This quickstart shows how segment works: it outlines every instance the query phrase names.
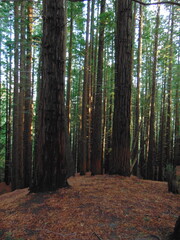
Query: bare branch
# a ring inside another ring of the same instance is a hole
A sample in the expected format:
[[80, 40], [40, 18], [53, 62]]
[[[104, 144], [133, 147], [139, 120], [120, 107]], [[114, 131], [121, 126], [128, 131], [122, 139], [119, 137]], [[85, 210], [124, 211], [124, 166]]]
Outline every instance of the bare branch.
[[145, 3], [141, 1], [137, 0], [131, 0], [145, 6], [153, 5], [164, 4], [168, 4], [173, 5], [180, 6], [180, 3], [176, 2], [166, 1], [151, 3]]

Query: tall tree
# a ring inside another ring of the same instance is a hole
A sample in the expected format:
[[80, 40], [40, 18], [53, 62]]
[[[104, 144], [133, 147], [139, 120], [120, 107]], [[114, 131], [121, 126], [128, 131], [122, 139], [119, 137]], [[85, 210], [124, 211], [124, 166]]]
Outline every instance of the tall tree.
[[149, 144], [149, 150], [147, 166], [148, 172], [148, 179], [153, 179], [153, 165], [155, 164], [156, 158], [156, 152], [155, 133], [155, 105], [156, 87], [156, 83], [157, 79], [156, 78], [157, 62], [157, 58], [158, 40], [159, 33], [160, 15], [159, 17], [160, 12], [160, 8], [159, 4], [157, 8], [156, 21], [155, 31], [154, 40], [154, 44], [153, 61], [152, 80], [151, 97], [151, 101], [150, 120], [150, 125]]
[[97, 84], [96, 89], [95, 104], [93, 116], [92, 142], [92, 146], [91, 167], [91, 171], [92, 175], [101, 174], [102, 172], [102, 90], [103, 70], [103, 61], [104, 41], [104, 32], [105, 22], [104, 17], [106, 0], [101, 0], [101, 8], [99, 38], [98, 61], [97, 74]]
[[68, 55], [68, 71], [67, 88], [66, 105], [67, 117], [68, 131], [70, 134], [70, 118], [71, 110], [71, 90], [72, 74], [72, 55], [73, 39], [73, 3], [71, 3], [70, 14], [70, 35]]
[[17, 183], [18, 179], [18, 93], [19, 73], [18, 69], [19, 65], [19, 48], [18, 50], [19, 44], [19, 1], [15, 1], [14, 4], [14, 19], [15, 17], [14, 24], [15, 39], [14, 54], [14, 85], [13, 104], [13, 135], [12, 154], [12, 179], [11, 177], [12, 190], [14, 190], [17, 188], [18, 182]]
[[12, 95], [11, 97], [12, 89], [12, 46], [11, 37], [11, 33], [10, 33], [8, 45], [8, 54], [6, 58], [7, 60], [6, 82], [6, 143], [5, 162], [5, 174], [4, 179], [5, 183], [9, 185], [11, 180], [11, 139], [11, 118], [12, 100]]
[[172, 133], [171, 126], [171, 120], [172, 112], [171, 114], [172, 96], [172, 73], [173, 55], [173, 39], [174, 21], [174, 8], [172, 5], [171, 20], [170, 38], [169, 55], [169, 61], [168, 65], [169, 69], [167, 85], [167, 116], [166, 135], [166, 149], [165, 147], [166, 153], [166, 164], [168, 164], [173, 163], [172, 158], [172, 146], [171, 144], [172, 140], [172, 136], [171, 131]]
[[133, 161], [134, 164], [133, 165], [135, 164], [134, 170], [134, 174], [137, 175], [138, 173], [139, 154], [138, 153], [139, 149], [139, 145], [140, 127], [140, 88], [141, 74], [142, 74], [141, 70], [142, 66], [142, 39], [143, 21], [143, 14], [142, 7], [140, 4], [139, 11], [139, 27], [138, 40], [138, 44], [137, 63], [137, 84], [136, 88], [137, 92], [136, 94], [135, 113], [135, 127], [134, 132], [135, 130], [134, 139], [134, 143], [132, 151], [132, 155], [131, 157]]
[[25, 37], [26, 26], [25, 21], [26, 23], [26, 17], [25, 0], [23, 0], [20, 5], [21, 11], [21, 18], [20, 29], [21, 27], [20, 36], [21, 36], [20, 43], [20, 80], [19, 87], [18, 114], [18, 172], [17, 187], [20, 188], [24, 187], [24, 171], [23, 152], [23, 147], [24, 143], [23, 142], [24, 122], [24, 114], [25, 86], [26, 74], [25, 61], [26, 51], [25, 46], [26, 42]]
[[67, 186], [67, 178], [71, 173], [70, 168], [72, 164], [71, 160], [66, 122], [66, 115], [64, 101], [64, 84], [65, 62], [65, 17], [65, 1], [47, 0], [43, 2], [43, 14], [44, 18], [43, 25], [42, 59], [42, 85], [40, 91], [39, 118], [39, 132], [37, 142], [37, 150], [35, 158], [35, 169], [33, 182], [30, 190], [34, 192], [56, 190], [57, 188]]
[[87, 159], [87, 110], [88, 96], [88, 92], [89, 66], [89, 41], [90, 15], [90, 1], [88, 1], [87, 6], [87, 13], [86, 32], [86, 43], [85, 50], [84, 69], [84, 76], [83, 91], [82, 110], [82, 120], [81, 139], [81, 147], [80, 166], [80, 174], [83, 175], [86, 173]]
[[26, 49], [27, 47], [26, 54], [26, 67], [25, 65], [26, 73], [25, 83], [24, 86], [25, 90], [24, 111], [24, 123], [23, 142], [23, 171], [24, 177], [23, 175], [24, 181], [24, 187], [29, 187], [31, 182], [32, 159], [32, 21], [33, 7], [32, 9], [33, 1], [31, 0], [27, 3], [28, 20], [27, 21], [27, 40]]
[[116, 0], [116, 28], [115, 51], [115, 87], [114, 108], [113, 125], [112, 148], [112, 160], [110, 163], [110, 174], [117, 174], [125, 176], [130, 176], [130, 113], [131, 91], [131, 74], [132, 42], [132, 38], [131, 34], [132, 30], [132, 0], [124, 0], [120, 1]]

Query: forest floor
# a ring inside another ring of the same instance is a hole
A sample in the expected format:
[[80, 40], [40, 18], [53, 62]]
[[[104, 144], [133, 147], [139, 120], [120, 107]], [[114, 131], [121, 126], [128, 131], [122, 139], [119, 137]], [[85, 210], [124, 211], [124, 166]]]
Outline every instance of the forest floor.
[[71, 187], [62, 189], [55, 192], [43, 193], [29, 194], [28, 189], [22, 189], [0, 195], [0, 239], [7, 240], [64, 240], [146, 240], [159, 239], [163, 240], [168, 239], [168, 235], [173, 231], [175, 223], [180, 213], [180, 195], [176, 195], [168, 192], [167, 187], [167, 183], [163, 182], [151, 181], [139, 179], [133, 176], [129, 178], [127, 177], [103, 175], [91, 177], [88, 173], [86, 176], [80, 176], [72, 177], [68, 180]]

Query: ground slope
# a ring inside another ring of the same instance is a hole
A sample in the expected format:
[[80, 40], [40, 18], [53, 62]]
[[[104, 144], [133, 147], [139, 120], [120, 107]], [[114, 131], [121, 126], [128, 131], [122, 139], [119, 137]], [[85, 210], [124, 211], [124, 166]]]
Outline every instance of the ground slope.
[[[17, 190], [13, 192], [4, 194], [0, 196], [0, 239], [49, 240], [54, 240], [58, 239], [67, 240], [112, 240], [116, 239], [125, 240], [145, 239], [145, 236], [152, 234], [158, 236], [162, 240], [167, 239], [167, 235], [172, 232], [177, 218], [180, 214], [180, 195], [176, 195], [167, 192], [167, 183], [151, 181], [141, 180], [135, 177], [128, 178], [117, 176], [110, 176], [106, 175], [93, 177], [88, 175], [84, 176], [78, 176], [70, 178], [69, 182], [72, 187], [64, 189], [61, 189], [54, 193], [28, 194], [28, 189]], [[11, 234], [11, 238], [6, 237]]]

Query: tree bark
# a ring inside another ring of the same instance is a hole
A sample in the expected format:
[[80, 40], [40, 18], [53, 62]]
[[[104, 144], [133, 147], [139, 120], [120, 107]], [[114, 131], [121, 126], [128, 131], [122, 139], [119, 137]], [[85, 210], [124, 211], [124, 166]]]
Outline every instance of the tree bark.
[[156, 21], [155, 36], [154, 42], [153, 65], [152, 79], [151, 98], [151, 104], [150, 121], [150, 125], [149, 144], [149, 149], [147, 167], [148, 171], [147, 172], [147, 178], [149, 179], [153, 179], [153, 167], [156, 162], [156, 152], [155, 133], [155, 105], [156, 87], [156, 77], [157, 59], [157, 53], [158, 43], [159, 25], [160, 20], [159, 16], [160, 10], [160, 6], [158, 6], [157, 9]]
[[66, 103], [67, 119], [68, 131], [70, 135], [70, 127], [71, 111], [71, 90], [72, 74], [72, 57], [73, 37], [73, 5], [71, 2], [71, 8], [70, 25], [70, 38], [69, 42], [68, 59], [68, 73], [67, 86]]
[[18, 150], [18, 93], [19, 73], [18, 69], [19, 61], [19, 48], [18, 50], [19, 41], [19, 1], [15, 1], [14, 4], [14, 16], [15, 20], [14, 23], [15, 41], [14, 60], [14, 85], [13, 104], [13, 134], [12, 153], [12, 171], [11, 184], [12, 190], [15, 190], [17, 188], [18, 180], [18, 154], [17, 156]]
[[174, 20], [174, 9], [172, 6], [171, 19], [170, 33], [169, 54], [169, 62], [168, 66], [169, 70], [168, 76], [167, 87], [167, 113], [166, 138], [166, 149], [165, 147], [166, 155], [165, 159], [166, 164], [173, 164], [173, 159], [171, 158], [172, 154], [172, 148], [171, 144], [172, 136], [171, 131], [172, 133], [171, 126], [171, 117], [172, 113], [171, 113], [172, 95], [172, 70], [173, 52], [173, 38]]
[[116, 0], [116, 29], [115, 52], [116, 50], [115, 59], [115, 90], [114, 107], [113, 126], [112, 149], [112, 160], [110, 163], [110, 174], [117, 174], [125, 176], [130, 176], [130, 116], [131, 94], [131, 81], [132, 47], [132, 38], [131, 34], [132, 30], [132, 0], [124, 0], [120, 1]]
[[88, 83], [89, 75], [88, 77], [89, 71], [89, 33], [90, 15], [90, 2], [88, 2], [87, 9], [87, 14], [86, 33], [86, 45], [85, 50], [84, 69], [84, 76], [83, 91], [82, 110], [82, 120], [81, 139], [81, 147], [80, 166], [80, 175], [85, 175], [86, 171], [87, 161], [87, 112], [88, 94]]
[[73, 163], [71, 158], [67, 127], [65, 106], [64, 101], [64, 85], [65, 63], [65, 1], [45, 0], [43, 6], [43, 31], [42, 54], [42, 86], [40, 90], [39, 119], [39, 130], [37, 142], [37, 150], [35, 158], [35, 170], [33, 182], [31, 189], [32, 192], [38, 192], [51, 191], [61, 187], [67, 186], [67, 180], [68, 176], [72, 175], [73, 167]]
[[140, 127], [140, 120], [139, 122], [140, 114], [140, 84], [141, 80], [142, 56], [142, 39], [143, 21], [143, 17], [142, 6], [140, 6], [139, 9], [139, 27], [138, 44], [137, 67], [137, 83], [136, 90], [137, 88], [136, 96], [135, 115], [135, 129], [134, 140], [134, 144], [132, 154], [132, 161], [136, 161], [133, 173], [138, 176], [139, 155], [138, 153], [139, 149], [139, 145]]
[[[104, 21], [102, 18], [100, 21], [99, 42], [98, 58], [97, 77], [97, 85], [96, 90], [95, 105], [93, 117], [92, 142], [92, 147], [91, 166], [91, 173], [92, 175], [101, 174], [102, 172], [102, 89], [103, 69], [103, 61], [104, 41]], [[101, 13], [100, 17], [104, 14], [106, 1], [105, 0], [101, 0]]]
[[27, 4], [28, 17], [27, 32], [27, 42], [26, 69], [25, 89], [24, 116], [24, 122], [23, 143], [23, 161], [24, 173], [23, 171], [24, 177], [24, 187], [29, 187], [31, 183], [32, 165], [32, 72], [32, 26], [33, 8], [32, 4], [33, 4], [32, 0], [29, 0]]

